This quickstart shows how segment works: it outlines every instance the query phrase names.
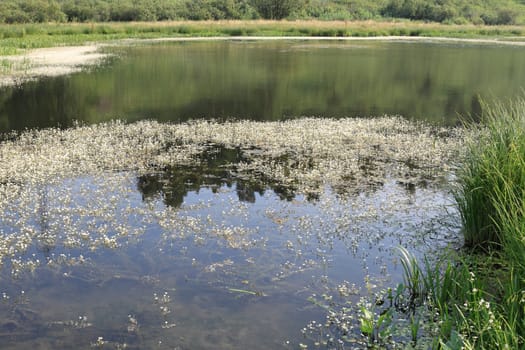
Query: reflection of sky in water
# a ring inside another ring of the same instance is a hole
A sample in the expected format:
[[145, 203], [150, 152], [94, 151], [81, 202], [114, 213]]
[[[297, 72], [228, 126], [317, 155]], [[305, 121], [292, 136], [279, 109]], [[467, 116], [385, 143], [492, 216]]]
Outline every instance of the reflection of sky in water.
[[166, 206], [162, 193], [171, 187], [162, 187], [153, 195], [144, 196], [140, 178], [131, 173], [109, 173], [102, 177], [81, 177], [39, 187], [21, 186], [18, 197], [3, 209], [2, 230], [5, 234], [16, 233], [22, 228], [36, 231], [31, 248], [22, 257], [13, 252], [13, 264], [6, 258], [2, 274], [2, 291], [7, 293], [1, 306], [0, 343], [3, 348], [33, 348], [38, 344], [43, 348], [87, 348], [98, 340], [101, 346], [111, 348], [128, 343], [129, 348], [193, 349], [226, 348], [286, 348], [288, 339], [295, 348], [302, 339], [299, 330], [311, 320], [324, 320], [324, 310], [317, 308], [307, 300], [312, 294], [320, 294], [343, 283], [361, 285], [368, 274], [376, 284], [394, 285], [400, 278], [400, 268], [395, 265], [396, 256], [391, 247], [401, 244], [421, 252], [446, 244], [455, 228], [443, 223], [456, 221], [456, 212], [448, 213], [445, 207], [451, 199], [448, 194], [436, 188], [405, 187], [389, 180], [374, 191], [340, 197], [326, 188], [316, 200], [308, 200], [300, 195], [282, 201], [277, 193], [264, 188], [247, 197], [240, 195], [235, 180], [230, 183], [188, 190], [179, 206]]

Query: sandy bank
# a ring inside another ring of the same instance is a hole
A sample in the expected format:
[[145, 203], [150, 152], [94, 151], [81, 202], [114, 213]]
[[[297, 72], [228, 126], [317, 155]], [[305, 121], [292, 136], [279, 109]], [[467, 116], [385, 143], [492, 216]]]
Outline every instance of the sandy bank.
[[44, 76], [55, 76], [68, 74], [79, 71], [84, 67], [97, 64], [107, 55], [99, 52], [100, 45], [88, 45], [86, 46], [77, 46], [46, 48], [31, 50], [24, 54], [15, 56], [7, 56], [0, 58], [3, 68], [0, 68], [0, 86], [10, 85]]

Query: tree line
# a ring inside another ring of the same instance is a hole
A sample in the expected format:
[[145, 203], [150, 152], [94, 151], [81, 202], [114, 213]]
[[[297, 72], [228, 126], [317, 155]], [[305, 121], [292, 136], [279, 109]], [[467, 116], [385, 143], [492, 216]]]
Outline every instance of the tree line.
[[305, 0], [0, 0], [0, 23], [79, 22], [141, 21], [186, 20], [255, 19], [309, 19], [332, 20], [360, 20], [390, 18], [398, 18], [459, 24], [468, 23], [494, 25], [523, 23], [525, 16], [525, 1], [518, 0]]

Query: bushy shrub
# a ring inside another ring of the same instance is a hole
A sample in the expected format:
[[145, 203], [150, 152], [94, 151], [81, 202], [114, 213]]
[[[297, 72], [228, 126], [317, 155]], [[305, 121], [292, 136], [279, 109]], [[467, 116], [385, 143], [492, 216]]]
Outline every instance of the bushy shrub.
[[32, 22], [51, 22], [53, 21], [60, 22], [65, 20], [65, 17], [59, 6], [57, 2], [53, 0], [26, 0], [20, 2], [20, 7], [29, 17]]
[[294, 12], [293, 16], [296, 18], [306, 19], [311, 18], [323, 20], [347, 20], [352, 19], [350, 14], [344, 8], [340, 6], [328, 5], [330, 6], [324, 6], [320, 4], [312, 4], [304, 8], [298, 10]]
[[184, 19], [193, 20], [246, 19], [295, 19], [346, 20], [361, 20], [385, 17], [453, 23], [466, 23], [497, 25], [506, 24], [515, 24], [518, 19], [525, 18], [525, 4], [521, 5], [509, 0], [492, 0], [490, 3], [482, 0], [470, 0], [466, 2], [459, 0], [0, 0], [0, 23], [20, 23], [62, 21], [79, 22], [130, 21], [151, 21]]
[[510, 25], [516, 23], [517, 13], [510, 9], [501, 9], [494, 13], [485, 13], [481, 15], [481, 19], [483, 20], [484, 24], [491, 25]]
[[432, 2], [433, 1], [415, 0], [391, 0], [382, 11], [383, 16], [391, 17], [406, 18], [416, 20], [425, 20], [429, 21], [442, 22], [453, 19], [458, 14], [454, 7], [445, 0]]
[[110, 13], [109, 4], [103, 1], [95, 0], [70, 0], [62, 3], [62, 10], [66, 16], [67, 20], [71, 22], [81, 22], [94, 21], [101, 22], [108, 21], [110, 17]]
[[259, 17], [257, 13], [251, 5], [245, 0], [186, 0], [182, 11], [180, 14], [182, 18], [192, 20], [210, 20], [233, 19], [254, 19]]
[[28, 22], [29, 18], [15, 3], [9, 2], [0, 2], [0, 23], [21, 23]]
[[45, 22], [60, 22], [65, 20], [65, 16], [61, 10], [59, 4], [54, 0], [5, 0], [0, 3], [0, 22], [7, 23], [19, 23], [36, 22], [40, 23]]
[[456, 0], [435, 0], [431, 1], [421, 0], [389, 0], [380, 13], [386, 17], [402, 18], [449, 23], [462, 23], [466, 20], [473, 24], [504, 25], [515, 24], [519, 15], [524, 10], [520, 6], [507, 1], [501, 1], [496, 4], [499, 8], [488, 2], [478, 1], [470, 1], [466, 3]]
[[278, 20], [286, 18], [291, 15], [295, 11], [301, 9], [305, 4], [304, 0], [253, 0], [253, 5], [257, 10], [262, 17], [266, 19], [276, 19]]

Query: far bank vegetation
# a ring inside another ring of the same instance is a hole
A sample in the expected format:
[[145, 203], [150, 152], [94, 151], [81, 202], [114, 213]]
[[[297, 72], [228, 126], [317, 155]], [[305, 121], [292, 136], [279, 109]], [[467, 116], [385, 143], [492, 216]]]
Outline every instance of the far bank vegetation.
[[525, 1], [521, 0], [348, 0], [117, 0], [1, 0], [0, 5], [0, 23], [86, 22], [156, 21], [172, 20], [244, 20], [257, 19], [290, 20], [305, 19], [328, 20], [370, 20], [403, 19], [459, 24], [508, 25], [525, 23]]

